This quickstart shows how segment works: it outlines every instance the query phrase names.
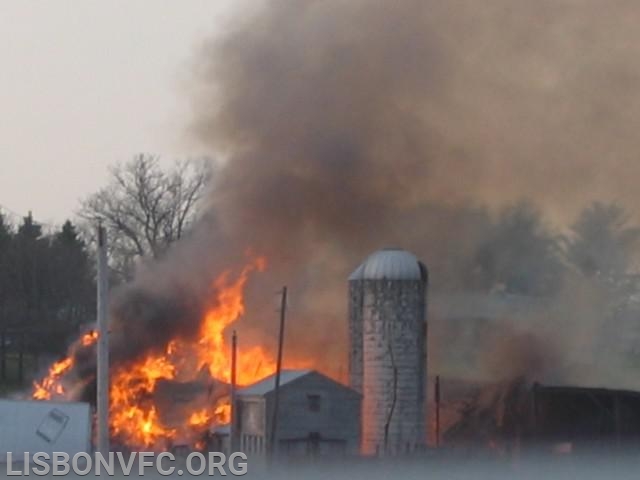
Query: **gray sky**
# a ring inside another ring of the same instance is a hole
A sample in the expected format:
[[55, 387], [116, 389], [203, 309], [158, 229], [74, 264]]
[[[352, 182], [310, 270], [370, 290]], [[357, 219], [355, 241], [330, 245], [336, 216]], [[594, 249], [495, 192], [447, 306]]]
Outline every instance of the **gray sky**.
[[125, 160], [140, 151], [159, 153], [165, 156], [199, 154], [185, 139], [184, 133], [189, 117], [189, 97], [184, 86], [197, 48], [206, 37], [223, 28], [231, 11], [229, 0], [200, 0], [178, 1], [148, 0], [70, 1], [0, 0], [0, 205], [22, 214], [31, 209], [37, 220], [58, 223], [73, 215], [80, 199], [105, 184], [109, 164]]

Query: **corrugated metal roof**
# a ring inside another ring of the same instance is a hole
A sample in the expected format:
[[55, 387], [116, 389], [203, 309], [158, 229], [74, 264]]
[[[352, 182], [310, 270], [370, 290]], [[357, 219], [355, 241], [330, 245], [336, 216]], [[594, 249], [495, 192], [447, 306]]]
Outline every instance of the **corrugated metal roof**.
[[[266, 378], [246, 387], [242, 388], [237, 391], [237, 395], [250, 396], [254, 395], [259, 396], [264, 395], [275, 389], [275, 374], [274, 374]], [[305, 369], [303, 370], [282, 370], [280, 378], [280, 387], [310, 373], [314, 370]]]
[[419, 261], [416, 256], [409, 252], [398, 248], [386, 248], [376, 252], [371, 255], [350, 275], [349, 280], [377, 280], [381, 279], [396, 280], [421, 280], [423, 276]]

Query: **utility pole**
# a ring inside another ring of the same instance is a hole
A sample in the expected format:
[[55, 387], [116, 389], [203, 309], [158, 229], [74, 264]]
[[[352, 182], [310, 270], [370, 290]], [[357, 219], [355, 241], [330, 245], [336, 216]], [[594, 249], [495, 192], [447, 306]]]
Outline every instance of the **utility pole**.
[[284, 286], [281, 294], [280, 317], [279, 334], [277, 360], [275, 378], [274, 401], [269, 446], [269, 453], [271, 460], [277, 452], [277, 430], [279, 402], [279, 397], [280, 381], [282, 366], [283, 346], [285, 322], [285, 316], [287, 301], [287, 287]]
[[7, 354], [6, 350], [7, 344], [6, 334], [6, 330], [2, 330], [2, 333], [0, 333], [0, 347], [1, 351], [0, 362], [0, 378], [3, 382], [7, 380], [6, 371], [6, 362]]
[[236, 376], [237, 364], [237, 335], [235, 329], [232, 334], [231, 363], [231, 372], [230, 402], [231, 406], [230, 413], [230, 455], [238, 451], [237, 444], [237, 436], [238, 432], [236, 430], [237, 422], [236, 413], [236, 386], [237, 380]]
[[435, 398], [435, 446], [440, 448], [440, 379], [439, 375], [436, 375], [435, 380], [434, 396]]
[[109, 343], [108, 306], [109, 298], [107, 252], [107, 239], [104, 227], [99, 222], [97, 231], [98, 237], [97, 272], [97, 331], [98, 335], [97, 342], [97, 451], [106, 457], [110, 449], [109, 442]]

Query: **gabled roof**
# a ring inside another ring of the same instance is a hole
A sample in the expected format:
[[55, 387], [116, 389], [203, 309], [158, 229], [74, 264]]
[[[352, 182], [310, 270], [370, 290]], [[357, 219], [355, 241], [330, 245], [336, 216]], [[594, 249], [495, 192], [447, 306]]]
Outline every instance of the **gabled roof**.
[[[237, 394], [243, 396], [261, 396], [266, 394], [275, 389], [275, 373], [253, 384], [237, 390]], [[301, 370], [282, 370], [280, 377], [280, 385], [281, 387], [314, 371], [310, 369], [303, 369]]]

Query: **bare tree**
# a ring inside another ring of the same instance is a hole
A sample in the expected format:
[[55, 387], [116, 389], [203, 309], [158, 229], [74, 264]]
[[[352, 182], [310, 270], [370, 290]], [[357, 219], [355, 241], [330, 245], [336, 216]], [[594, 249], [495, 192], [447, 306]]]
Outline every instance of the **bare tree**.
[[108, 185], [89, 197], [83, 202], [79, 213], [82, 218], [93, 221], [101, 219], [110, 233], [110, 244], [114, 267], [118, 274], [128, 277], [132, 272], [135, 259], [141, 257], [158, 258], [166, 251], [167, 247], [184, 236], [195, 216], [197, 205], [202, 197], [210, 172], [207, 161], [201, 160], [176, 161], [169, 169], [163, 169], [159, 162], [159, 157], [148, 154], [139, 154], [130, 161], [112, 168]]

